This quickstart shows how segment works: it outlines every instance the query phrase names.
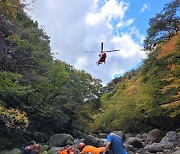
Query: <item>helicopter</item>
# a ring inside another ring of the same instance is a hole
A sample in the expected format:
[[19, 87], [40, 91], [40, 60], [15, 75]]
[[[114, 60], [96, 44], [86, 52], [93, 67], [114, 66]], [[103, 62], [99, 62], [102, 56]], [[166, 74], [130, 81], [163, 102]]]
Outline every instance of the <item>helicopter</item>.
[[[108, 52], [112, 52], [121, 51], [118, 49], [112, 50], [108, 50], [104, 51], [103, 48], [103, 42], [101, 42], [101, 50], [99, 56], [99, 60], [95, 63], [99, 65], [103, 63], [105, 64], [107, 56], [106, 53]], [[88, 53], [94, 52], [92, 51], [84, 51]]]

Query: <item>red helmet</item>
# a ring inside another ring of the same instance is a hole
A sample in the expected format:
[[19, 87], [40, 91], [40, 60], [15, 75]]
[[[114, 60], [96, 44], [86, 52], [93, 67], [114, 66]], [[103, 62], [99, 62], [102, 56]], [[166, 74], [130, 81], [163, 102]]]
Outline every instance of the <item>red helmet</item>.
[[79, 143], [78, 145], [78, 149], [81, 149], [84, 145], [85, 147], [85, 143]]

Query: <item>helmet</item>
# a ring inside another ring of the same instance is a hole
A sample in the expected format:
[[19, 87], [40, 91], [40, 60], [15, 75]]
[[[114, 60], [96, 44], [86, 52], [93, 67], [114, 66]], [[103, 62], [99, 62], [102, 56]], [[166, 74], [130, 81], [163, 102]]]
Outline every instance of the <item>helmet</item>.
[[84, 145], [85, 147], [85, 143], [79, 143], [78, 145], [78, 149], [81, 149]]

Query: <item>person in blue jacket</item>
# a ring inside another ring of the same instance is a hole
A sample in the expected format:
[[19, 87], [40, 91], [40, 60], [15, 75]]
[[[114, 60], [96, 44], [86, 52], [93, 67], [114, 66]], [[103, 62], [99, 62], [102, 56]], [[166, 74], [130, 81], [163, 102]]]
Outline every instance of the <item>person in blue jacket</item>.
[[110, 154], [127, 154], [126, 150], [123, 145], [123, 141], [121, 137], [113, 133], [110, 133], [107, 137], [107, 141], [104, 152], [105, 154], [109, 149]]

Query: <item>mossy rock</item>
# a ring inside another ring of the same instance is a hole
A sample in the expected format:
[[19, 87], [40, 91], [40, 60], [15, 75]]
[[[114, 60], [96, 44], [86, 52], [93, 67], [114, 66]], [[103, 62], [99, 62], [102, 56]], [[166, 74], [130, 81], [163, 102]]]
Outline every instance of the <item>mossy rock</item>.
[[7, 152], [7, 150], [2, 150], [4, 151], [0, 151], [0, 154], [6, 154]]
[[47, 151], [47, 154], [57, 154], [59, 150], [60, 149], [62, 148], [56, 147], [52, 147], [51, 149]]
[[50, 137], [49, 142], [49, 147], [63, 147], [67, 145], [72, 145], [74, 141], [74, 138], [69, 134], [65, 134], [61, 133], [63, 134], [56, 134]]
[[6, 150], [0, 152], [0, 154], [21, 154], [21, 150], [17, 148], [15, 148], [11, 150], [10, 151]]
[[46, 151], [44, 151], [40, 154], [48, 154], [48, 152]]
[[42, 145], [42, 150], [40, 151], [44, 152], [42, 151], [47, 151], [48, 147], [49, 149], [48, 145]]

